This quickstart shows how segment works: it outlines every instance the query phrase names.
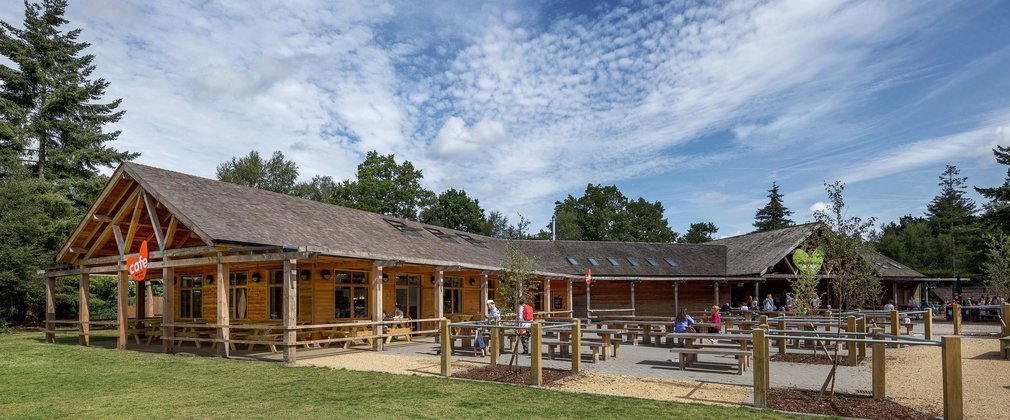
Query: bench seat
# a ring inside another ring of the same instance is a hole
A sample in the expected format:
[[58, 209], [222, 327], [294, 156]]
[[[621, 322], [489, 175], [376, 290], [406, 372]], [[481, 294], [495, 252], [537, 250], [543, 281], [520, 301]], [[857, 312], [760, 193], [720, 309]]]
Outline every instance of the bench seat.
[[679, 353], [678, 362], [680, 370], [685, 370], [687, 363], [685, 355], [690, 354], [731, 355], [736, 357], [738, 366], [738, 374], [742, 375], [745, 370], [748, 363], [748, 359], [752, 356], [752, 351], [736, 349], [708, 348], [675, 348], [670, 350], [672, 353]]
[[[618, 358], [619, 348], [622, 340], [611, 338], [610, 342], [612, 349], [611, 355], [616, 358], [617, 356]], [[583, 337], [580, 341], [586, 342], [590, 342], [595, 343], [604, 344], [603, 338], [587, 338]]]
[[[603, 347], [603, 343], [591, 342], [587, 342], [584, 340], [580, 340], [580, 347], [587, 347], [591, 350], [592, 358], [592, 362], [595, 363], [602, 359], [602, 360], [606, 360], [605, 353], [601, 351]], [[571, 348], [571, 342], [565, 341], [543, 340], [540, 344], [547, 346], [549, 359], [553, 360], [555, 356], [555, 349], [560, 350], [563, 348]], [[581, 357], [581, 350], [579, 353], [579, 357]], [[601, 353], [603, 354], [601, 359]]]

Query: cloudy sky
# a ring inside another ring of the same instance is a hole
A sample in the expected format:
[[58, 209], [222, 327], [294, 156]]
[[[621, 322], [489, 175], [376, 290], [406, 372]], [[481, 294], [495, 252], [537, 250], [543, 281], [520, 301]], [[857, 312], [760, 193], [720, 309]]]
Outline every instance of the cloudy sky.
[[[773, 180], [779, 183], [797, 222], [809, 220], [811, 207], [824, 200], [823, 181], [842, 179], [853, 213], [891, 221], [904, 214], [920, 214], [937, 191], [937, 177], [947, 164], [956, 164], [972, 185], [1000, 184], [1006, 169], [995, 164], [990, 149], [1010, 142], [1010, 3], [995, 1], [740, 1], [705, 3], [478, 2], [186, 1], [73, 0], [67, 16], [96, 54], [97, 74], [110, 82], [109, 98], [122, 97], [127, 114], [117, 126], [124, 131], [115, 147], [142, 153], [141, 163], [213, 178], [218, 163], [254, 149], [267, 153], [278, 149], [298, 163], [303, 180], [319, 174], [348, 179], [368, 150], [391, 153], [422, 168], [430, 189], [463, 188], [485, 207], [532, 218], [535, 229], [548, 224], [553, 201], [583, 191], [587, 183], [617, 184], [629, 197], [663, 201], [673, 230], [684, 232], [691, 221], [715, 221], [722, 235], [746, 233]], [[0, 4], [0, 19], [20, 25], [24, 6], [11, 0]]]

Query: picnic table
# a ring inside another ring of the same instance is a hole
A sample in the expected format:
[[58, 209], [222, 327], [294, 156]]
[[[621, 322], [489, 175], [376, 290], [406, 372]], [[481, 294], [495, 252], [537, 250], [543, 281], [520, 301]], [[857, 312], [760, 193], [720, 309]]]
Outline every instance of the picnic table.
[[[598, 322], [599, 329], [625, 329], [632, 344], [636, 344], [635, 339], [631, 336], [634, 328], [627, 328], [631, 326], [637, 327], [641, 330], [642, 340], [644, 344], [652, 344], [653, 326], [660, 327], [667, 333], [672, 332], [674, 325], [674, 321], [644, 320], [610, 320], [606, 321]], [[657, 345], [659, 338], [663, 335], [657, 335]]]
[[[608, 349], [612, 348], [611, 355], [617, 358], [620, 341], [614, 339], [614, 335], [625, 335], [629, 333], [626, 329], [604, 328], [583, 328], [580, 333], [587, 334], [595, 334], [599, 336], [603, 345], [602, 352], [602, 359], [605, 360], [608, 356]], [[570, 341], [570, 331], [558, 331], [560, 341]], [[583, 340], [588, 340], [583, 335]], [[564, 348], [561, 354], [565, 354]]]
[[386, 345], [392, 342], [395, 337], [402, 336], [407, 342], [411, 342], [411, 338], [410, 334], [412, 331], [411, 323], [409, 318], [386, 318], [385, 333], [390, 335], [386, 339]]
[[[740, 375], [745, 370], [751, 351], [750, 346], [753, 340], [753, 336], [749, 334], [688, 333], [687, 333], [666, 333], [667, 340], [683, 340], [683, 348], [674, 348], [670, 352], [681, 353], [679, 363], [682, 370], [691, 364], [697, 362], [697, 354], [730, 355], [736, 357]], [[719, 343], [724, 340], [735, 342], [735, 344]], [[713, 340], [716, 342], [706, 342], [706, 340]]]

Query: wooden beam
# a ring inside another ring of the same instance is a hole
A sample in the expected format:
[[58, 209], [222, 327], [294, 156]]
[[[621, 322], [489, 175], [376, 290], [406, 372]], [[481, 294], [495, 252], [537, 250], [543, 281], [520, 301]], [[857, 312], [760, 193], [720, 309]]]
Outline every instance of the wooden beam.
[[83, 248], [69, 247], [68, 250], [69, 253], [73, 253], [75, 254], [82, 255], [86, 253], [87, 251], [88, 250]]
[[174, 268], [167, 267], [162, 269], [163, 291], [163, 309], [162, 322], [164, 326], [162, 332], [162, 343], [163, 353], [174, 353], [174, 341], [175, 329], [173, 325], [175, 320], [175, 293], [175, 283]]
[[[531, 324], [530, 333], [530, 344], [531, 350], [530, 359], [530, 385], [539, 386], [543, 385], [542, 364], [542, 324], [539, 320]], [[576, 357], [581, 351], [577, 348], [572, 348], [572, 357]]]
[[46, 341], [49, 343], [55, 343], [55, 334], [49, 331], [53, 331], [55, 326], [52, 322], [56, 320], [55, 311], [55, 278], [48, 278], [46, 281], [45, 294], [46, 310], [45, 314], [46, 324]]
[[118, 225], [112, 225], [112, 229], [117, 247], [119, 255], [118, 260], [124, 259], [126, 251], [125, 239], [124, 238], [121, 229]]
[[[448, 320], [443, 318], [439, 321], [440, 365], [440, 374], [444, 377], [449, 377], [451, 373], [451, 354], [452, 350], [450, 344], [450, 331], [448, 325]], [[441, 302], [437, 303], [441, 306]]]
[[173, 214], [170, 218], [167, 231], [165, 238], [165, 245], [164, 249], [170, 249], [173, 239], [178, 227], [178, 221]]
[[160, 220], [158, 216], [156, 208], [151, 203], [149, 195], [145, 193], [143, 197], [152, 228], [160, 250], [162, 251], [166, 250], [166, 246], [164, 234], [161, 228]]
[[128, 339], [127, 335], [128, 325], [128, 275], [125, 270], [118, 271], [117, 292], [117, 316], [118, 324], [117, 349], [126, 349], [128, 345]]
[[282, 322], [284, 330], [284, 359], [285, 363], [291, 364], [295, 363], [297, 359], [296, 354], [297, 349], [294, 344], [296, 341], [296, 332], [293, 328], [297, 325], [297, 301], [298, 297], [297, 286], [297, 279], [298, 275], [297, 264], [297, 260], [292, 259], [290, 260], [284, 260], [283, 267], [284, 272], [283, 277], [282, 305], [283, 317]]
[[961, 338], [956, 336], [943, 336], [941, 340], [944, 413], [944, 419], [954, 419], [958, 420], [963, 419], [963, 390], [962, 371], [961, 348]]
[[[170, 249], [163, 252], [156, 250], [149, 253], [152, 260], [167, 257], [183, 257], [215, 253], [219, 250], [215, 247], [209, 246], [199, 246], [197, 247], [190, 247], [186, 248]], [[98, 265], [103, 264], [116, 263], [120, 261], [119, 257], [112, 256], [108, 257], [102, 257], [83, 260], [81, 263], [84, 265]]]
[[434, 288], [435, 296], [435, 318], [444, 318], [444, 280], [443, 271], [437, 271], [435, 277], [435, 290]]
[[219, 326], [217, 330], [217, 338], [221, 340], [218, 344], [218, 355], [226, 358], [230, 356], [229, 330], [228, 326], [230, 322], [229, 298], [228, 300], [230, 275], [228, 265], [220, 261], [217, 266], [216, 290], [217, 294], [216, 299], [216, 321]]
[[544, 294], [542, 299], [543, 303], [544, 310], [550, 313], [553, 311], [553, 304], [551, 294], [551, 280], [549, 277], [544, 279]]
[[[767, 408], [767, 403], [768, 393], [766, 373], [766, 366], [769, 362], [768, 347], [766, 347], [766, 340], [764, 337], [764, 330], [761, 328], [756, 328], [752, 331], [753, 337], [753, 405], [757, 408]], [[686, 357], [687, 355], [683, 354], [679, 357]]]
[[488, 274], [482, 272], [480, 283], [480, 314], [482, 319], [487, 319], [488, 315], [487, 301], [489, 300], [489, 281]]
[[[86, 214], [95, 214], [98, 208], [101, 204], [115, 188], [124, 172], [124, 166], [120, 165], [113, 174], [96, 199], [89, 208]], [[65, 256], [67, 248], [73, 243], [83, 230], [90, 218], [84, 217], [75, 228], [73, 232], [68, 238], [57, 254], [56, 260], [59, 261]]]
[[[370, 273], [372, 302], [373, 306], [372, 317], [372, 322], [380, 322], [384, 319], [383, 312], [383, 297], [382, 266], [375, 266]], [[373, 340], [373, 350], [378, 351], [382, 351], [383, 347], [383, 338]], [[381, 324], [375, 324], [373, 335], [381, 335], [383, 332]]]
[[90, 346], [90, 307], [89, 303], [90, 299], [90, 275], [85, 273], [80, 275], [79, 288], [79, 313], [80, 329], [79, 344], [86, 346]]
[[110, 216], [95, 214], [94, 214], [90, 218], [94, 221], [106, 223], [111, 223], [114, 219]]
[[132, 244], [138, 229], [137, 229], [142, 212], [144, 191], [141, 187], [138, 193], [138, 196], [127, 232], [126, 238], [124, 244], [124, 255], [131, 253]]
[[[126, 216], [127, 212], [131, 207], [129, 204], [131, 200], [127, 200], [127, 202], [124, 202], [113, 218], [113, 220], [102, 232], [98, 237], [98, 238], [83, 258], [85, 260], [89, 259], [105, 242], [113, 231], [113, 226], [115, 226]], [[139, 197], [135, 197], [134, 200], [139, 200]]]
[[[872, 395], [875, 400], [881, 400], [885, 399], [886, 389], [885, 354], [885, 346], [883, 343], [875, 342], [872, 345]], [[884, 328], [875, 328], [874, 333], [884, 334]]]
[[567, 305], [567, 310], [569, 311], [569, 315], [574, 318], [575, 316], [573, 309], [573, 281], [570, 279], [566, 279]]

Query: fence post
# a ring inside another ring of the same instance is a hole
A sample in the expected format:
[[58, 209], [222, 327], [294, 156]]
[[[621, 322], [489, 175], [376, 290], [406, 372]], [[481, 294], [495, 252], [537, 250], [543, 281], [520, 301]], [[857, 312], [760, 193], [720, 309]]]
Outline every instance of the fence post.
[[924, 338], [928, 340], [932, 340], [932, 334], [933, 316], [932, 311], [928, 306], [924, 315]]
[[[861, 317], [857, 319], [857, 331], [861, 333], [867, 332], [867, 326], [865, 314], [861, 314]], [[856, 347], [857, 347], [858, 359], [861, 360], [865, 359], [866, 357], [867, 344], [864, 342], [859, 342]]]
[[450, 344], [450, 333], [448, 325], [449, 320], [444, 318], [439, 321], [440, 348], [441, 364], [440, 362], [441, 376], [446, 377], [450, 376], [451, 371], [450, 366], [451, 353]]
[[941, 338], [942, 356], [943, 388], [944, 412], [944, 419], [951, 420], [958, 420], [963, 419], [963, 400], [962, 377], [961, 346], [961, 338], [957, 336], [945, 336]]
[[[786, 354], [786, 343], [787, 345], [786, 339], [782, 338], [777, 340], [777, 345], [779, 354]], [[780, 319], [778, 322], [778, 329], [782, 331], [778, 334], [785, 335], [786, 323], [784, 319]]]
[[768, 316], [766, 315], [760, 315], [759, 318], [759, 325], [763, 328], [768, 329]]
[[531, 365], [530, 370], [530, 384], [534, 386], [539, 386], [543, 384], [542, 373], [542, 326], [541, 321], [535, 321], [530, 328]]
[[[897, 309], [893, 309], [890, 315], [891, 333], [896, 336], [900, 336], [900, 315]], [[898, 348], [901, 346], [894, 344], [889, 346], [894, 348]]]
[[501, 330], [498, 328], [491, 328], [490, 351], [490, 366], [496, 366], [498, 363], [499, 356], [501, 344]]
[[[885, 351], [886, 346], [880, 342], [874, 342], [872, 345], [872, 390], [873, 398], [877, 400], [882, 400], [885, 398], [886, 384]], [[875, 328], [874, 333], [884, 333], [884, 328]]]
[[580, 350], [581, 342], [581, 320], [575, 319], [572, 327], [570, 340], [571, 348], [570, 355], [572, 364], [571, 371], [575, 373], [579, 373], [581, 369], [581, 348]]
[[1002, 324], [1002, 337], [1010, 336], [1010, 303], [1005, 302], [1002, 306], [1002, 312], [1001, 316]]
[[753, 338], [753, 403], [756, 408], [767, 408], [767, 390], [766, 367], [769, 362], [767, 353], [767, 349], [764, 344], [768, 340], [765, 340], [765, 330], [761, 328], [756, 328], [752, 330]]
[[[847, 358], [849, 366], [856, 366], [858, 363], [858, 355], [857, 342], [851, 341], [846, 343], [847, 349]], [[847, 321], [847, 330], [850, 338], [854, 339], [860, 337], [852, 333], [857, 331], [857, 321], [855, 316], [848, 316]]]
[[953, 325], [954, 330], [953, 335], [961, 335], [961, 308], [959, 304], [953, 304], [953, 317], [954, 327]]

